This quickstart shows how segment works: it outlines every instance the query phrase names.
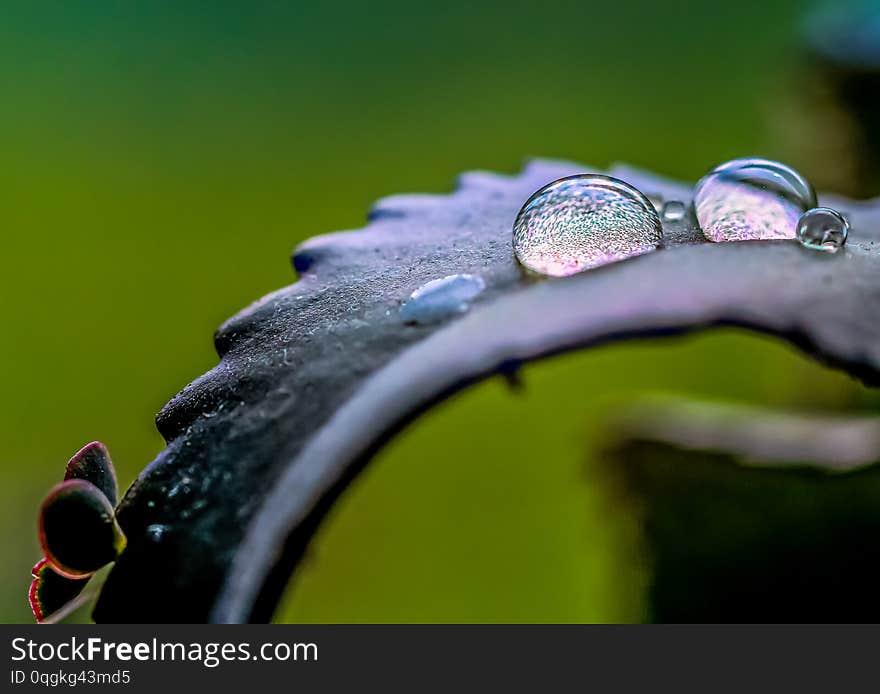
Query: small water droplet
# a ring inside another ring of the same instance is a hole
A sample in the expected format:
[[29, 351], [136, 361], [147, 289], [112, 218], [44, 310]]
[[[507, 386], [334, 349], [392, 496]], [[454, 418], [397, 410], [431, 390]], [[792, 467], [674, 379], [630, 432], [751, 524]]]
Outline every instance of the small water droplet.
[[185, 497], [191, 493], [191, 489], [190, 485], [192, 481], [188, 476], [184, 476], [183, 478], [176, 482], [172, 488], [167, 493], [167, 498], [171, 499], [177, 496], [181, 495]]
[[695, 189], [694, 208], [699, 225], [708, 240], [716, 242], [779, 239], [795, 239], [799, 215], [816, 205], [816, 195], [811, 185], [795, 170], [782, 163], [765, 159], [749, 158], [733, 160], [718, 166], [700, 180]]
[[849, 224], [847, 220], [842, 214], [831, 208], [819, 207], [808, 210], [800, 217], [797, 227], [797, 239], [804, 246], [812, 249], [830, 252], [837, 252], [846, 242], [849, 231]]
[[161, 541], [167, 532], [168, 529], [166, 525], [160, 524], [151, 524], [146, 529], [146, 534], [149, 539], [155, 542]]
[[471, 301], [485, 289], [485, 282], [480, 276], [467, 274], [457, 274], [430, 281], [415, 290], [407, 301], [401, 306], [400, 315], [404, 322], [426, 324], [437, 322], [455, 314], [465, 312], [469, 307]]
[[662, 217], [664, 221], [671, 222], [680, 221], [685, 217], [686, 211], [686, 207], [683, 202], [675, 200], [671, 200], [664, 205], [662, 212]]
[[585, 174], [561, 179], [541, 188], [528, 199], [520, 211], [514, 224], [513, 247], [519, 262], [532, 271], [551, 276], [566, 276], [654, 250], [662, 241], [662, 226], [658, 215], [650, 200], [630, 185], [617, 179], [597, 174]]

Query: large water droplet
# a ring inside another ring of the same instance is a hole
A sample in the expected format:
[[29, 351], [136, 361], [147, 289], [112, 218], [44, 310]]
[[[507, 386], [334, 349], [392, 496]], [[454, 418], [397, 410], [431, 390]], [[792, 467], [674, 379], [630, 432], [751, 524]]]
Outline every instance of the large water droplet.
[[457, 274], [427, 282], [412, 293], [408, 301], [401, 306], [400, 314], [404, 322], [425, 324], [434, 323], [456, 314], [465, 312], [469, 307], [471, 301], [485, 289], [485, 282], [480, 276], [467, 274]]
[[551, 276], [565, 276], [655, 250], [662, 240], [662, 226], [656, 210], [648, 198], [627, 183], [604, 175], [585, 174], [561, 179], [541, 188], [528, 199], [520, 211], [514, 224], [513, 247], [519, 262], [532, 271]]
[[796, 229], [800, 215], [817, 204], [814, 189], [798, 172], [782, 163], [765, 159], [749, 158], [729, 161], [717, 167], [699, 181], [695, 189], [694, 206], [697, 219], [705, 237], [715, 242], [796, 238]]
[[834, 209], [821, 207], [808, 210], [800, 217], [797, 227], [797, 237], [800, 243], [808, 248], [836, 253], [846, 242], [849, 230], [849, 224], [845, 217]]

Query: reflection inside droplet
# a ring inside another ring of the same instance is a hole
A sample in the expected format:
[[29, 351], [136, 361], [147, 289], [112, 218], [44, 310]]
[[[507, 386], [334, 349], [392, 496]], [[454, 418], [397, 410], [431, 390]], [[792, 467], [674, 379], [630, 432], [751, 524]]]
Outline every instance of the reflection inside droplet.
[[779, 162], [763, 159], [750, 158], [733, 160], [717, 167], [699, 181], [695, 189], [694, 210], [699, 224], [706, 238], [714, 242], [777, 239], [795, 239], [799, 215], [816, 205], [816, 195], [811, 185], [797, 171]]
[[400, 309], [401, 318], [407, 323], [427, 324], [437, 322], [455, 314], [465, 312], [469, 307], [471, 301], [485, 289], [485, 282], [480, 276], [468, 274], [457, 274], [430, 281], [415, 290]]
[[842, 214], [831, 208], [819, 207], [808, 210], [800, 217], [797, 227], [797, 237], [799, 242], [808, 248], [830, 252], [837, 252], [846, 242], [849, 231], [849, 223]]
[[514, 223], [513, 245], [517, 260], [529, 270], [551, 276], [565, 276], [648, 252], [656, 248], [662, 240], [662, 226], [657, 212], [649, 199], [625, 182], [600, 174], [586, 174], [558, 180], [540, 189], [527, 200]]

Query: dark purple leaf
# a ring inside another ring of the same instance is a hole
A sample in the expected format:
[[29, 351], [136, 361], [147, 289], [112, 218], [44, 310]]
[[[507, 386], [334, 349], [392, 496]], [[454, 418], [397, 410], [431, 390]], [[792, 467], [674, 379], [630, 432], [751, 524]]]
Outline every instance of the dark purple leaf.
[[55, 571], [69, 578], [80, 578], [91, 574], [115, 559], [123, 541], [114, 517], [114, 509], [105, 495], [94, 485], [84, 480], [72, 479], [61, 483], [52, 489], [45, 499], [40, 510], [39, 529], [40, 541], [48, 562]]
[[[787, 241], [706, 244], [690, 218], [665, 225], [665, 248], [641, 257], [565, 279], [540, 281], [525, 276], [513, 258], [510, 229], [519, 207], [531, 193], [551, 180], [590, 169], [566, 163], [536, 162], [516, 177], [476, 172], [464, 175], [452, 195], [408, 195], [385, 199], [374, 206], [367, 229], [321, 236], [302, 245], [293, 258], [301, 280], [262, 299], [225, 323], [214, 336], [221, 363], [177, 394], [156, 419], [169, 445], [143, 472], [119, 505], [118, 517], [129, 543], [106, 582], [94, 615], [98, 621], [243, 621], [268, 619], [291, 573], [321, 519], [343, 489], [391, 435], [437, 401], [491, 374], [512, 374], [521, 363], [568, 350], [628, 338], [672, 334], [731, 324], [774, 335], [872, 384], [880, 383], [880, 205], [824, 199], [849, 214], [854, 227], [846, 250], [835, 255], [814, 252]], [[467, 311], [430, 324], [405, 324], [398, 311], [415, 288], [458, 272], [481, 277], [486, 286]], [[648, 194], [690, 202], [690, 187], [621, 166], [609, 171]]]
[[72, 579], [61, 575], [53, 570], [45, 558], [37, 563], [32, 570], [33, 579], [28, 594], [29, 602], [37, 622], [41, 623], [63, 608], [79, 595], [88, 582], [89, 578]]
[[115, 471], [107, 449], [103, 443], [95, 441], [88, 444], [76, 453], [69, 461], [67, 465], [64, 479], [82, 479], [90, 482], [103, 492], [114, 507], [117, 501], [117, 481]]

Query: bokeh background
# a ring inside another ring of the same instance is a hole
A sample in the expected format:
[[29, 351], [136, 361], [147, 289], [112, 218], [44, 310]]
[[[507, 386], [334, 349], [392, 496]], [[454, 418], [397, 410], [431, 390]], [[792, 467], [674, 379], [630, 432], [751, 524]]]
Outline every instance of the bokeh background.
[[[0, 622], [30, 621], [25, 595], [32, 563], [39, 557], [35, 515], [42, 494], [61, 477], [68, 456], [91, 439], [108, 443], [124, 489], [162, 446], [152, 416], [178, 389], [216, 363], [211, 334], [224, 319], [258, 297], [294, 280], [288, 254], [299, 241], [319, 233], [362, 226], [371, 201], [394, 192], [450, 191], [459, 172], [475, 168], [515, 173], [530, 156], [559, 157], [602, 167], [619, 160], [692, 181], [716, 162], [750, 153], [783, 158], [819, 181], [823, 172], [791, 143], [799, 128], [802, 0], [738, 0], [734, 2], [344, 2], [59, 2], [5, 2], [0, 10], [0, 179], [3, 246], [0, 432]], [[608, 347], [527, 367], [522, 391], [512, 393], [503, 382], [487, 382], [447, 402], [406, 430], [348, 491], [323, 528], [276, 617], [281, 621], [635, 621], [643, 619], [650, 566], [637, 516], [622, 508], [591, 461], [610, 406], [633, 393], [660, 391], [823, 411], [871, 409], [878, 398], [854, 382], [769, 339], [724, 330], [711, 335]]]

